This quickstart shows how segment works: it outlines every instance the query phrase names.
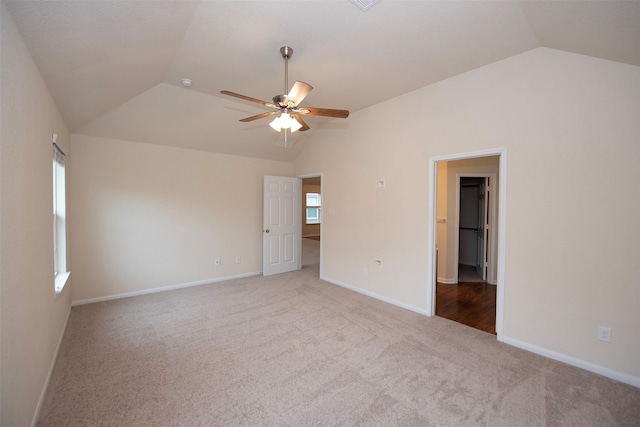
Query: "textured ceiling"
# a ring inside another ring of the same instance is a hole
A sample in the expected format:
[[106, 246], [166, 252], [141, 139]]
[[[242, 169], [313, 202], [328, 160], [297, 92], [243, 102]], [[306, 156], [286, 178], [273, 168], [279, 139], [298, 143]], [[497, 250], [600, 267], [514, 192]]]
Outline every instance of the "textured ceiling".
[[[640, 66], [640, 1], [453, 1], [420, 1], [382, 0], [364, 13], [349, 0], [173, 1], [20, 0], [4, 1], [72, 132], [291, 162], [317, 128], [328, 125], [327, 119], [307, 118], [311, 131], [296, 133], [297, 141], [291, 150], [276, 146], [279, 135], [267, 126], [268, 119], [242, 124], [239, 119], [266, 111], [260, 106], [220, 95], [223, 89], [269, 101], [274, 95], [284, 93], [284, 63], [278, 49], [286, 44], [295, 50], [289, 64], [289, 85], [300, 79], [315, 87], [302, 104], [306, 106], [348, 109], [353, 112], [435, 82], [540, 46], [583, 54]], [[187, 90], [179, 84], [182, 77], [193, 79], [193, 86]]]

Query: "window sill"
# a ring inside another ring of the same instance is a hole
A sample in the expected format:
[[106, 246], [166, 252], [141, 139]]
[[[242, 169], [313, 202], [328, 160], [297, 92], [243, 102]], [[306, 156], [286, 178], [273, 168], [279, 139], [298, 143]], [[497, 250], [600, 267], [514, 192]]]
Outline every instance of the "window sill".
[[56, 275], [55, 280], [55, 293], [56, 295], [60, 295], [68, 281], [70, 274], [70, 272], [63, 272], [65, 273], [60, 273]]

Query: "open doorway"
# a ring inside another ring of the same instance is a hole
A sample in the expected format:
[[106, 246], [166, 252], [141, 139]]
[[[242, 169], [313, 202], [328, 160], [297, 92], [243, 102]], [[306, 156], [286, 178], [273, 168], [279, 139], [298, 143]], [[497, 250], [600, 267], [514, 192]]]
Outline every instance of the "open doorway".
[[[428, 283], [428, 315], [441, 315], [444, 308], [458, 315], [453, 320], [469, 324], [465, 310], [483, 310], [492, 314], [480, 320], [483, 325], [469, 325], [496, 334], [498, 339], [502, 341], [502, 330], [504, 271], [504, 216], [506, 172], [506, 149], [491, 150], [430, 158], [430, 164], [429, 227], [430, 231], [429, 242], [430, 255], [427, 263], [432, 267]], [[438, 296], [444, 291], [449, 291], [448, 302], [438, 301]], [[471, 206], [468, 218], [462, 218], [465, 203]], [[464, 269], [473, 274], [473, 280], [467, 280]], [[467, 288], [480, 288], [469, 294]], [[490, 307], [480, 307], [489, 300]], [[487, 201], [487, 189], [490, 193]]]
[[481, 282], [486, 281], [487, 259], [487, 253], [485, 245], [488, 241], [486, 234], [488, 230], [485, 229], [487, 215], [485, 201], [485, 178], [461, 177], [459, 187], [458, 244], [458, 282]]
[[[455, 166], [472, 169], [476, 167], [485, 168], [493, 168], [496, 172], [489, 173], [485, 172], [456, 173], [456, 204], [454, 220], [456, 221], [452, 238], [446, 237], [449, 241], [457, 245], [452, 262], [457, 268], [453, 283], [486, 282], [496, 285], [496, 248], [495, 243], [497, 239], [495, 210], [496, 206], [496, 179], [499, 166], [499, 157], [488, 157], [481, 162], [467, 161], [461, 165], [455, 162], [447, 162], [447, 169]], [[444, 198], [438, 197], [439, 202]]]
[[302, 177], [302, 234], [301, 232], [302, 264], [302, 268], [316, 268], [319, 276], [321, 249], [322, 209], [322, 175]]
[[444, 265], [444, 275], [437, 284], [436, 293], [436, 315], [449, 319], [492, 334], [496, 333], [495, 317], [496, 311], [496, 287], [488, 283], [487, 279], [493, 276], [495, 260], [492, 244], [495, 239], [493, 205], [494, 182], [499, 170], [499, 158], [494, 156], [438, 163], [438, 168], [447, 171], [439, 179], [437, 203], [445, 205], [449, 226], [438, 231], [438, 244], [450, 249], [443, 253], [440, 263]]

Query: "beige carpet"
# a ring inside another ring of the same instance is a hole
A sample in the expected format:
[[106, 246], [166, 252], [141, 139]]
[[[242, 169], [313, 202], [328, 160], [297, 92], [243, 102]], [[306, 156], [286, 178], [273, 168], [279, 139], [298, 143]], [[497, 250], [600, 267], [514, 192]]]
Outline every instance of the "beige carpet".
[[277, 276], [248, 278], [73, 308], [39, 421], [41, 426], [268, 426], [273, 425], [312, 426], [332, 425], [507, 426], [631, 426], [640, 424], [640, 390], [497, 342], [494, 336], [439, 317], [428, 318], [318, 280], [317, 265]]

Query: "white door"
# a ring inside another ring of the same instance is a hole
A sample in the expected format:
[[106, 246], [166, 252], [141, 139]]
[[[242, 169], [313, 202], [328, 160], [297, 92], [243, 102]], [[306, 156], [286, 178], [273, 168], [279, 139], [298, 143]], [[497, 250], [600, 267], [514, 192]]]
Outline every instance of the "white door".
[[478, 215], [477, 242], [478, 247], [477, 252], [476, 270], [478, 274], [483, 280], [487, 281], [487, 238], [489, 229], [487, 197], [489, 194], [488, 178], [484, 177], [484, 183], [480, 184], [478, 198]]
[[263, 231], [263, 272], [265, 276], [301, 269], [301, 222], [302, 218], [301, 205], [301, 179], [285, 177], [264, 176]]

